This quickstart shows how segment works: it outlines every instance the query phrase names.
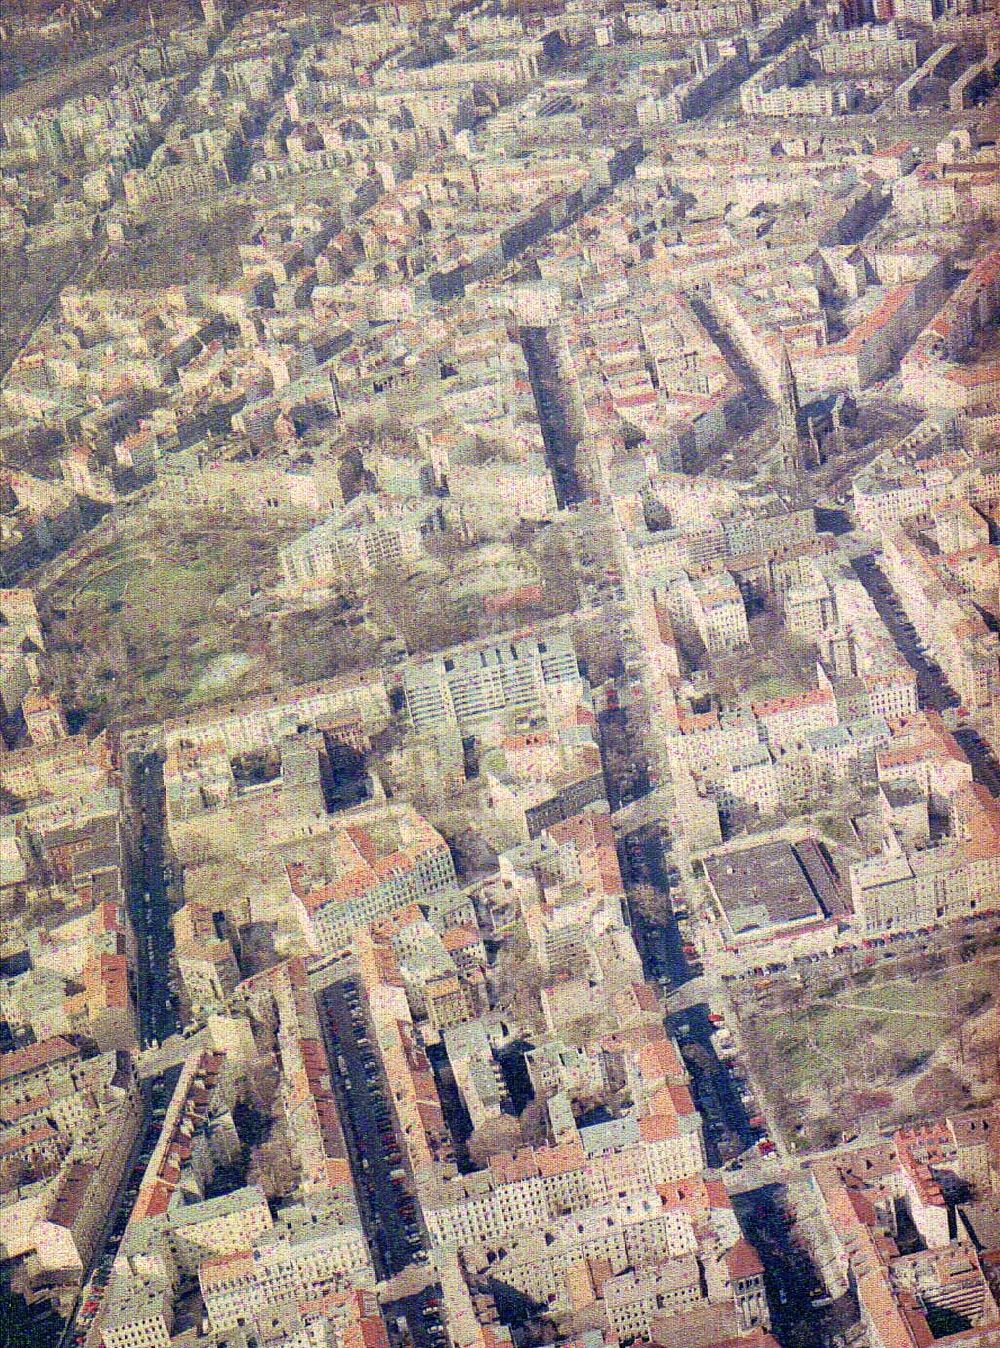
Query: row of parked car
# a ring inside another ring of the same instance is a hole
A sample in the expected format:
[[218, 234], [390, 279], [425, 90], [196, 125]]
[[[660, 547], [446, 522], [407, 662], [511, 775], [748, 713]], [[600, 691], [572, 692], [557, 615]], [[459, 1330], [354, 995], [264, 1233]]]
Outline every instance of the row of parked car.
[[[407, 1178], [389, 1107], [385, 1097], [380, 1065], [369, 1038], [367, 1023], [356, 984], [350, 980], [341, 986], [351, 1019], [352, 1036], [364, 1075], [366, 1100], [352, 1099], [355, 1115], [367, 1114], [376, 1131], [379, 1144], [378, 1153], [387, 1168], [391, 1195], [385, 1192], [384, 1179], [373, 1165], [374, 1156], [359, 1155], [360, 1179], [378, 1228], [385, 1232], [381, 1211], [388, 1198], [398, 1215], [408, 1249], [409, 1258], [418, 1262], [426, 1261], [414, 1199], [407, 1186]], [[338, 1052], [338, 1065], [347, 1093], [356, 1092], [360, 1083], [352, 1083], [343, 1054]], [[360, 1118], [355, 1118], [355, 1136], [359, 1133]]]
[[82, 1291], [78, 1310], [73, 1325], [73, 1348], [82, 1348], [89, 1336], [94, 1320], [98, 1313], [120, 1243], [139, 1192], [141, 1181], [152, 1155], [165, 1112], [165, 1105], [162, 1101], [166, 1089], [162, 1082], [157, 1082], [153, 1089], [153, 1111], [149, 1119], [141, 1148], [128, 1175], [115, 1217], [88, 1280]]
[[[359, 1164], [358, 1180], [384, 1254], [393, 1256], [392, 1264], [427, 1263], [416, 1203], [410, 1187], [386, 1094], [384, 1076], [369, 1035], [369, 1028], [359, 992], [353, 980], [347, 980], [340, 986], [350, 1016], [352, 1045], [348, 1056], [359, 1059], [365, 1080], [351, 1085], [349, 1110]], [[418, 1298], [407, 1303], [409, 1314], [395, 1318], [393, 1338], [407, 1348], [447, 1348], [448, 1338], [441, 1317], [440, 1296], [429, 1289]], [[347, 1059], [331, 1025], [331, 1039], [338, 1056], [337, 1065], [346, 1089], [349, 1080]], [[373, 1129], [378, 1141], [377, 1155], [371, 1146], [367, 1155], [362, 1152]], [[388, 1224], [385, 1213], [391, 1205], [397, 1219]], [[406, 1248], [399, 1248], [400, 1232]]]

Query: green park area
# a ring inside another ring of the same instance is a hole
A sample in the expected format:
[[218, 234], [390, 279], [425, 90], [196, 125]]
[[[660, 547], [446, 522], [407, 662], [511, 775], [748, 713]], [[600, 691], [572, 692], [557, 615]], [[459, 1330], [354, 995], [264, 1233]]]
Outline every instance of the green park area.
[[95, 286], [116, 290], [157, 289], [174, 284], [216, 286], [228, 284], [240, 271], [239, 244], [246, 241], [252, 229], [253, 213], [251, 208], [221, 196], [196, 203], [188, 203], [182, 208], [162, 212], [137, 225], [125, 243], [108, 248], [94, 277]]
[[996, 1075], [996, 963], [969, 964], [885, 978], [865, 975], [822, 996], [791, 990], [769, 1009], [742, 1016], [743, 1032], [755, 1078], [765, 1087], [769, 1114], [775, 1119], [789, 1143], [802, 1152], [835, 1143], [843, 1130], [866, 1118], [882, 1123], [902, 1123], [915, 1116], [938, 1113], [988, 1096]]
[[[53, 681], [67, 708], [81, 714], [93, 731], [111, 723], [161, 720], [206, 703], [332, 677], [440, 649], [475, 636], [489, 636], [573, 611], [578, 602], [568, 541], [554, 528], [532, 536], [516, 547], [494, 544], [478, 547], [448, 533], [412, 570], [385, 571], [365, 578], [364, 586], [333, 587], [319, 604], [288, 608], [277, 594], [279, 548], [303, 529], [229, 511], [223, 514], [192, 512], [176, 518], [141, 512], [58, 570], [58, 578], [41, 595]], [[520, 603], [490, 607], [491, 596], [516, 593], [521, 586], [538, 587]]]
[[784, 674], [771, 674], [765, 673], [751, 682], [747, 699], [752, 702], [763, 702], [793, 696], [803, 691], [803, 681]]
[[146, 719], [176, 714], [200, 702], [268, 687], [275, 668], [266, 621], [245, 611], [250, 587], [269, 584], [275, 575], [277, 548], [287, 535], [260, 529], [259, 521], [236, 516], [202, 523], [193, 518], [182, 525], [152, 519], [90, 552], [43, 596], [54, 680], [68, 707], [81, 711], [94, 726], [123, 719]]

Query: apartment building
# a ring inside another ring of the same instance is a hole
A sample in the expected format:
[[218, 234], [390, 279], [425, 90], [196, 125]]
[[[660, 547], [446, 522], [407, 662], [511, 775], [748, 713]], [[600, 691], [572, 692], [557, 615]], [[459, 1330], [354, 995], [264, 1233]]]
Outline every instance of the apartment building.
[[954, 445], [955, 433], [946, 422], [929, 421], [920, 424], [911, 435], [875, 460], [853, 479], [853, 502], [859, 528], [876, 536], [901, 524], [910, 517], [927, 515], [936, 507], [952, 499], [985, 500], [995, 498], [1000, 490], [1000, 468], [993, 454], [977, 455]]
[[174, 1322], [174, 1290], [169, 1280], [161, 1276], [153, 1275], [138, 1278], [127, 1283], [120, 1279], [115, 1282], [102, 1309], [101, 1334], [105, 1348], [169, 1348]]
[[306, 725], [313, 729], [336, 728], [343, 722], [358, 721], [363, 735], [381, 727], [389, 720], [388, 696], [381, 675], [374, 673], [343, 677], [295, 687], [285, 693], [259, 696], [165, 721], [163, 725], [164, 740], [168, 752], [176, 747], [194, 747], [219, 740], [231, 757], [278, 745], [290, 726]]
[[[965, 1325], [958, 1338], [983, 1348], [995, 1342], [1000, 1330], [1000, 1312], [989, 1282], [989, 1255], [965, 1239], [951, 1239], [950, 1225], [971, 1193], [988, 1204], [997, 1192], [997, 1136], [1000, 1123], [995, 1106], [896, 1132], [889, 1141], [813, 1166], [810, 1178], [832, 1255], [827, 1265], [831, 1293], [836, 1295], [850, 1283], [855, 1290], [867, 1336], [876, 1348], [927, 1343], [940, 1336], [933, 1330], [958, 1314]], [[897, 1206], [906, 1210], [920, 1237], [920, 1248], [910, 1255], [900, 1252]]]
[[681, 1208], [673, 1208], [655, 1193], [589, 1207], [564, 1219], [526, 1227], [503, 1238], [501, 1247], [473, 1242], [465, 1247], [473, 1274], [481, 1270], [535, 1302], [557, 1311], [568, 1311], [595, 1299], [596, 1289], [589, 1269], [606, 1271], [612, 1277], [632, 1267], [644, 1268], [666, 1259], [694, 1251], [697, 1243], [689, 1214]]
[[326, 955], [346, 947], [358, 928], [415, 902], [426, 901], [456, 885], [455, 869], [450, 849], [439, 833], [410, 806], [402, 805], [371, 813], [337, 831], [332, 841], [334, 875], [314, 888], [305, 877], [292, 876], [292, 890], [301, 898], [315, 947]]
[[542, 709], [548, 696], [568, 687], [580, 686], [580, 674], [573, 645], [567, 634], [556, 632], [542, 637], [526, 636], [469, 648], [457, 648], [453, 653], [436, 656], [424, 662], [407, 666], [402, 679], [408, 713], [415, 728], [422, 731], [455, 722], [464, 734], [473, 728], [480, 719], [508, 710], [526, 711]]
[[[684, 1087], [676, 1087], [658, 1102], [664, 1111], [641, 1118], [618, 1139], [582, 1137], [581, 1143], [530, 1150], [492, 1158], [488, 1170], [442, 1182], [423, 1194], [424, 1218], [434, 1242], [483, 1242], [500, 1245], [515, 1238], [521, 1230], [553, 1222], [561, 1212], [582, 1213], [606, 1201], [609, 1194], [639, 1195], [700, 1172], [705, 1162], [699, 1119]], [[587, 1145], [600, 1141], [602, 1150], [590, 1150]]]
[[356, 1275], [368, 1266], [367, 1245], [358, 1224], [348, 1233], [325, 1222], [321, 1228], [298, 1232], [270, 1244], [239, 1250], [204, 1260], [198, 1270], [199, 1286], [212, 1330], [219, 1334], [243, 1324], [257, 1325], [269, 1309], [290, 1300], [300, 1303], [347, 1291], [354, 1283]]
[[193, 1017], [200, 1020], [210, 1013], [222, 1011], [239, 980], [239, 971], [234, 950], [227, 936], [224, 916], [200, 904], [187, 903], [174, 914], [172, 921], [174, 932], [174, 951], [180, 977]]
[[390, 566], [402, 566], [415, 561], [423, 554], [425, 537], [442, 527], [440, 506], [431, 500], [390, 507], [379, 498], [358, 498], [337, 517], [315, 528], [281, 549], [279, 559], [287, 586], [292, 589], [326, 586], [345, 581], [353, 585], [374, 572]]
[[734, 579], [729, 573], [723, 571], [696, 578], [691, 583], [691, 611], [696, 629], [710, 654], [721, 654], [735, 651], [749, 645], [750, 635], [743, 597]]
[[851, 897], [859, 929], [870, 935], [930, 927], [1000, 909], [1000, 878], [996, 864], [1000, 853], [1000, 809], [996, 800], [978, 786], [968, 786], [957, 793], [951, 803], [951, 832], [928, 847], [918, 846], [919, 839], [909, 840], [892, 826], [885, 828], [880, 853], [850, 866]]

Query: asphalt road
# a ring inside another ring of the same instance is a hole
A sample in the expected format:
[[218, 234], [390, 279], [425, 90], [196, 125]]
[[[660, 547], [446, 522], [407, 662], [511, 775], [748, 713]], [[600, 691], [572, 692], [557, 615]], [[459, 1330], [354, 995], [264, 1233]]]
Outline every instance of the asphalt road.
[[669, 1025], [678, 1040], [683, 1058], [691, 1076], [691, 1089], [704, 1122], [706, 1154], [710, 1166], [714, 1168], [734, 1160], [765, 1136], [765, 1130], [750, 1124], [750, 1115], [740, 1092], [740, 1085], [730, 1066], [718, 1058], [710, 1040], [715, 1028], [709, 1020], [710, 1008], [706, 1000], [670, 1015]]
[[[691, 1089], [703, 1120], [708, 1164], [730, 1188], [742, 1228], [750, 1234], [767, 1267], [767, 1293], [774, 1325], [787, 1348], [833, 1348], [846, 1342], [845, 1335], [857, 1321], [857, 1306], [849, 1299], [828, 1306], [811, 1304], [825, 1299], [825, 1289], [811, 1255], [809, 1239], [799, 1225], [784, 1185], [774, 1182], [784, 1177], [780, 1159], [761, 1156], [755, 1145], [764, 1134], [749, 1121], [760, 1112], [760, 1097], [733, 1063], [719, 1060], [710, 1038], [717, 1028], [709, 1018], [711, 1012], [727, 1011], [727, 1024], [733, 1025], [732, 1012], [718, 983], [702, 974], [699, 966], [685, 956], [682, 931], [665, 902], [663, 921], [639, 921], [647, 973], [673, 989], [668, 998], [668, 1027], [677, 1039], [691, 1078]], [[629, 881], [652, 884], [666, 896], [672, 859], [669, 838], [662, 826], [647, 826], [623, 839], [623, 865]], [[739, 1169], [720, 1169], [728, 1162]]]
[[154, 1038], [161, 1042], [181, 1029], [172, 1003], [169, 982], [169, 962], [172, 945], [171, 908], [164, 873], [163, 835], [164, 817], [162, 763], [158, 755], [147, 755], [136, 765], [134, 773], [134, 798], [141, 811], [140, 856], [131, 896], [132, 917], [138, 946], [140, 1012], [144, 1047]]
[[765, 1265], [765, 1280], [774, 1333], [785, 1348], [832, 1348], [845, 1342], [859, 1318], [857, 1303], [850, 1294], [830, 1305], [812, 1304], [827, 1300], [823, 1283], [812, 1257], [809, 1240], [796, 1217], [795, 1207], [785, 1186], [769, 1185], [736, 1197], [734, 1205], [742, 1227], [748, 1231]]
[[[870, 595], [880, 616], [916, 675], [921, 704], [943, 713], [958, 706], [959, 698], [949, 685], [943, 670], [921, 650], [918, 636], [894, 594], [892, 587], [872, 557], [859, 557], [854, 562], [855, 569]], [[992, 751], [973, 725], [968, 723], [956, 727], [954, 734], [973, 767], [975, 778], [988, 787], [993, 794], [1000, 795], [1000, 765]]]
[[919, 694], [922, 705], [941, 711], [957, 705], [958, 700], [939, 668], [922, 653], [916, 634], [895, 598], [892, 587], [872, 556], [862, 556], [854, 559], [854, 568], [869, 594], [880, 617], [917, 677]]
[[180, 1072], [176, 1070], [143, 1087], [145, 1121], [140, 1130], [116, 1196], [109, 1208], [88, 1274], [59, 1344], [80, 1348], [89, 1340], [98, 1311], [96, 1304], [100, 1302], [137, 1196], [140, 1184], [160, 1134], [163, 1114]]
[[[710, 1166], [716, 1168], [740, 1155], [759, 1140], [763, 1131], [752, 1127], [738, 1084], [728, 1064], [719, 1060], [710, 1038], [718, 1027], [708, 1019], [713, 1009], [708, 1000], [709, 982], [701, 977], [701, 968], [684, 954], [684, 941], [675, 916], [665, 916], [670, 904], [663, 902], [664, 920], [655, 922], [643, 917], [639, 923], [647, 975], [676, 990], [669, 998], [668, 1028], [678, 1041], [691, 1078], [691, 1089], [705, 1124], [706, 1155]], [[669, 840], [663, 827], [649, 826], [625, 838], [623, 846], [625, 871], [630, 881], [654, 885], [666, 898], [669, 884], [670, 853]]]
[[547, 459], [560, 507], [580, 503], [582, 494], [576, 466], [576, 440], [570, 427], [567, 392], [563, 387], [547, 331], [539, 328], [523, 328], [520, 335], [545, 446]]
[[[137, 995], [142, 1042], [167, 1036], [179, 1028], [169, 1000], [168, 961], [171, 938], [169, 902], [163, 880], [162, 832], [163, 826], [163, 785], [160, 759], [154, 754], [131, 760], [133, 817], [140, 823], [138, 864], [133, 868], [130, 889], [130, 909], [137, 942]], [[96, 1309], [88, 1312], [83, 1308], [100, 1300], [133, 1206], [143, 1174], [154, 1149], [162, 1123], [162, 1115], [179, 1073], [178, 1067], [143, 1086], [145, 1118], [115, 1201], [111, 1203], [94, 1259], [60, 1343], [78, 1348], [87, 1342]]]
[[[319, 996], [320, 1012], [334, 1087], [362, 1216], [376, 1269], [382, 1279], [390, 1278], [417, 1263], [427, 1262], [426, 1237], [422, 1227], [418, 1204], [408, 1178], [400, 1179], [398, 1172], [403, 1165], [402, 1152], [395, 1140], [391, 1113], [376, 1053], [363, 1040], [369, 1037], [369, 1028], [355, 983], [349, 979], [334, 983]], [[445, 1339], [436, 1304], [440, 1299], [440, 1289], [433, 1284], [420, 1293], [391, 1302], [383, 1308], [395, 1342], [411, 1340], [415, 1348], [444, 1348]], [[398, 1318], [404, 1318], [409, 1331], [403, 1335], [395, 1324]]]

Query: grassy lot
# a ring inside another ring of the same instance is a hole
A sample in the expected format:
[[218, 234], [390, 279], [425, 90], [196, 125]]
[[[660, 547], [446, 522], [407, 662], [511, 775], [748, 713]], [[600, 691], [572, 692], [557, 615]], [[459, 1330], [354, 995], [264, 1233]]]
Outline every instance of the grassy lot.
[[68, 706], [83, 712], [94, 727], [115, 720], [169, 716], [188, 706], [241, 691], [255, 691], [282, 677], [276, 662], [270, 660], [269, 633], [265, 620], [243, 616], [235, 607], [228, 592], [240, 583], [267, 584], [274, 578], [275, 552], [287, 535], [249, 518], [192, 517], [179, 525], [148, 525], [94, 553], [42, 598], [49, 615], [51, 664], [54, 680]]
[[755, 702], [767, 701], [773, 699], [789, 697], [803, 691], [802, 682], [783, 675], [764, 675], [751, 683], [748, 693], [750, 701]]
[[945, 1104], [973, 1099], [988, 1087], [975, 1079], [974, 1063], [962, 1061], [980, 1027], [995, 1013], [997, 964], [969, 964], [920, 975], [880, 978], [811, 1001], [802, 999], [747, 1021], [743, 1032], [758, 1080], [770, 1083], [768, 1106], [787, 1135], [803, 1150], [832, 1143], [842, 1131], [857, 1126], [857, 1117], [874, 1107], [887, 1118], [904, 1119], [921, 1115], [930, 1095], [943, 1095]]
[[195, 210], [169, 211], [140, 225], [137, 234], [121, 246], [111, 249], [94, 278], [93, 285], [112, 289], [155, 288], [177, 284], [224, 285], [240, 272], [238, 245], [248, 238], [253, 217], [251, 208], [218, 198]]
[[815, 686], [815, 657], [813, 649], [785, 629], [781, 615], [772, 609], [754, 613], [749, 622], [751, 645], [742, 651], [708, 657], [702, 662], [710, 671], [716, 684], [716, 690], [726, 705], [740, 705], [793, 695]]

